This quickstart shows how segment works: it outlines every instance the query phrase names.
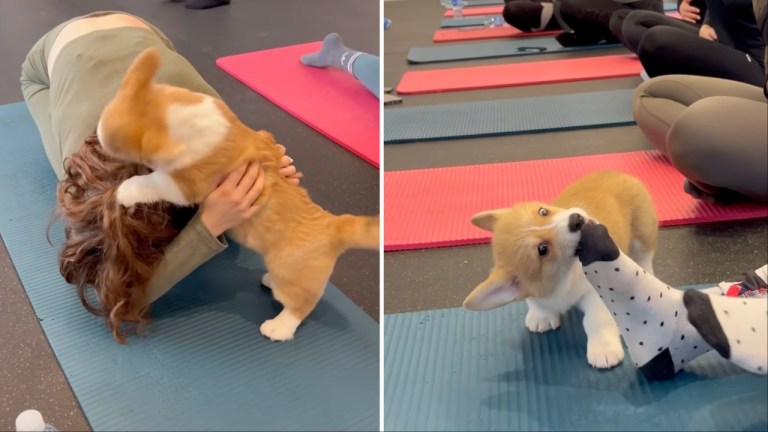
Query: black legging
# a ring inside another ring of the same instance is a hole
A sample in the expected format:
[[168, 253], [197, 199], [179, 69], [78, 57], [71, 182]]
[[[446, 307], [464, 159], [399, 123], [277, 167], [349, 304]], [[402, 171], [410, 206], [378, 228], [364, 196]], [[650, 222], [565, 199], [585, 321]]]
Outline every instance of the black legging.
[[[574, 44], [594, 44], [604, 40], [608, 42], [618, 42], [609, 29], [610, 18], [614, 12], [622, 9], [637, 10], [651, 10], [662, 12], [663, 8], [662, 0], [640, 0], [629, 3], [619, 3], [613, 0], [562, 0], [560, 10], [562, 19], [578, 36], [578, 41], [573, 41]], [[542, 3], [552, 3], [552, 0], [506, 0], [503, 12], [503, 17], [507, 23], [523, 31], [529, 32], [542, 27], [541, 18], [543, 8]], [[554, 30], [562, 28], [553, 15], [544, 26], [543, 30]]]
[[608, 42], [618, 42], [610, 30], [610, 21], [613, 14], [619, 10], [636, 11], [653, 11], [663, 15], [663, 4], [661, 0], [640, 0], [629, 3], [619, 3], [613, 0], [562, 0], [561, 15], [566, 24], [584, 41], [595, 43], [604, 40]]
[[629, 49], [637, 54], [649, 77], [674, 74], [699, 75], [734, 80], [762, 87], [765, 78], [765, 72], [761, 63], [743, 52], [720, 43], [704, 39], [698, 35], [698, 27], [661, 14], [644, 11], [619, 11], [613, 15], [610, 26], [615, 36]]

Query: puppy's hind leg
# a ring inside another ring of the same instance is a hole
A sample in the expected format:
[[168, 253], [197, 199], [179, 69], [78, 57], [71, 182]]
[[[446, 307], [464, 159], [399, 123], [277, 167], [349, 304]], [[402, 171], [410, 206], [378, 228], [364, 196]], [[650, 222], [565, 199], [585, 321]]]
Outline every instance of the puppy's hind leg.
[[627, 255], [649, 273], [654, 274], [652, 263], [658, 240], [658, 219], [654, 209], [654, 205], [650, 197], [645, 193], [641, 193], [637, 199], [637, 206], [633, 209], [631, 227], [631, 242]]
[[262, 283], [272, 289], [274, 298], [283, 305], [283, 309], [275, 318], [267, 320], [260, 326], [260, 333], [273, 341], [287, 341], [293, 339], [296, 331], [300, 324], [314, 309], [322, 296], [331, 272], [333, 265], [320, 266], [315, 263], [311, 266], [304, 266], [300, 275], [295, 271], [271, 271], [262, 279]]
[[264, 286], [272, 290], [274, 289], [274, 281], [271, 276], [268, 272], [262, 276], [261, 283]]
[[634, 261], [649, 273], [653, 275], [654, 273], [653, 266], [652, 262], [653, 262], [654, 253], [653, 250], [649, 250], [638, 240], [632, 240], [628, 254]]

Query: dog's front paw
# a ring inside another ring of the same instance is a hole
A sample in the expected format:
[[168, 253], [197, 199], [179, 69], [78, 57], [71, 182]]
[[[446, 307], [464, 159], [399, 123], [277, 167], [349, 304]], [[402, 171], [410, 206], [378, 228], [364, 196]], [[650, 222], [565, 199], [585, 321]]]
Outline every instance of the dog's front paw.
[[622, 363], [624, 356], [624, 351], [619, 337], [604, 337], [602, 338], [589, 338], [587, 346], [587, 359], [589, 364], [596, 368], [610, 368]]
[[260, 331], [262, 335], [270, 339], [270, 340], [279, 342], [292, 340], [296, 331], [296, 327], [285, 321], [278, 318], [265, 321], [260, 327]]
[[560, 323], [560, 316], [551, 314], [543, 314], [537, 311], [529, 310], [526, 316], [525, 323], [526, 327], [532, 332], [540, 333], [559, 328]]
[[146, 200], [146, 195], [143, 190], [141, 182], [137, 177], [132, 177], [122, 182], [118, 188], [116, 194], [116, 199], [118, 203], [126, 207], [131, 207], [138, 203], [145, 202]]

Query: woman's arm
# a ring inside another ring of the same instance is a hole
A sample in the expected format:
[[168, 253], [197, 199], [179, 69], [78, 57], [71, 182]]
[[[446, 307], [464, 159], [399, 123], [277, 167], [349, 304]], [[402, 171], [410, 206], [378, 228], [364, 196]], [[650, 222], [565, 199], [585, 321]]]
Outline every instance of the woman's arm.
[[228, 247], [224, 236], [216, 237], [212, 235], [201, 219], [201, 212], [198, 212], [167, 248], [164, 255], [158, 263], [153, 276], [148, 283], [146, 294], [147, 304], [155, 301], [167, 292], [177, 283], [183, 279], [198, 267]]

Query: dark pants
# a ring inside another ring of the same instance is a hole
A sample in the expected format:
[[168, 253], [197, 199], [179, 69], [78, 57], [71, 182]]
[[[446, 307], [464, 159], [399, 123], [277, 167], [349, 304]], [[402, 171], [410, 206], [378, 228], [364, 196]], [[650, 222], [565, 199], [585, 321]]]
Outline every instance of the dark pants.
[[733, 80], [761, 87], [765, 80], [765, 71], [759, 59], [755, 59], [743, 52], [720, 43], [704, 39], [698, 35], [698, 27], [661, 14], [644, 11], [620, 11], [615, 13], [611, 19], [610, 27], [615, 36], [629, 49], [637, 54], [647, 73], [651, 77], [673, 74], [680, 74], [704, 76]]

